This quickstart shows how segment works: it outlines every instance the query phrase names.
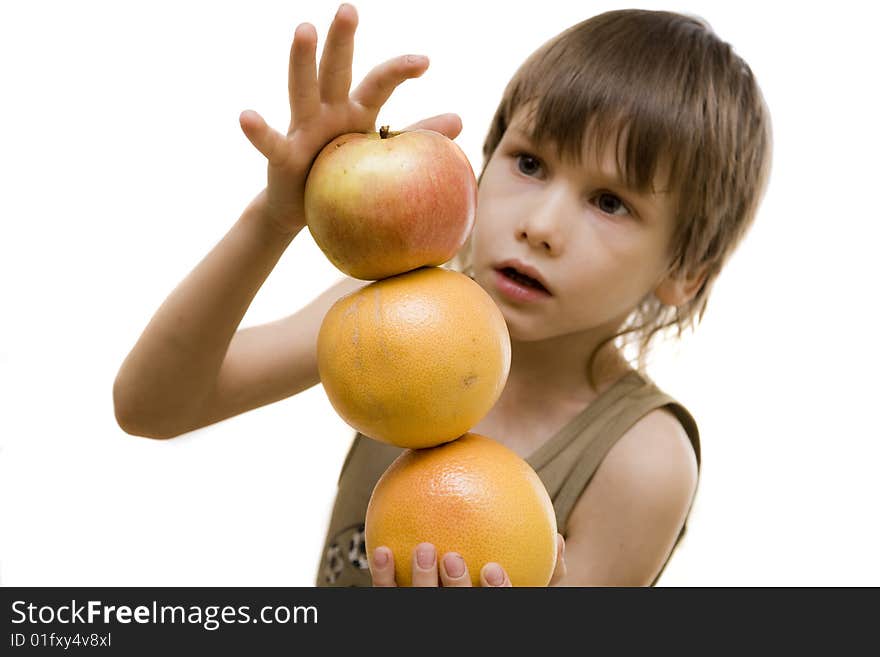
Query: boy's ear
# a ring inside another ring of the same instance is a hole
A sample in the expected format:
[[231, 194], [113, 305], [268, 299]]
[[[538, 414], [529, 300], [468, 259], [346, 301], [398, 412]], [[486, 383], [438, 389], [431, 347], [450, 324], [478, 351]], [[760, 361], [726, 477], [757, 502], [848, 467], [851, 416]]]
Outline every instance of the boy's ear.
[[654, 292], [655, 296], [665, 305], [678, 307], [683, 305], [695, 297], [701, 288], [706, 279], [708, 271], [705, 265], [692, 274], [685, 275], [674, 272], [670, 273], [659, 283]]

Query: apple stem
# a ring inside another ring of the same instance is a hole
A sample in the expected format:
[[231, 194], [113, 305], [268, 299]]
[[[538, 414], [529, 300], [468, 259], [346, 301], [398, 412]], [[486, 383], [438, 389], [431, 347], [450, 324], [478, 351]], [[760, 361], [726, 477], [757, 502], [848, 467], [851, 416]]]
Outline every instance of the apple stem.
[[381, 139], [385, 139], [389, 137], [390, 126], [386, 125], [382, 126], [381, 126], [379, 131], [379, 135]]

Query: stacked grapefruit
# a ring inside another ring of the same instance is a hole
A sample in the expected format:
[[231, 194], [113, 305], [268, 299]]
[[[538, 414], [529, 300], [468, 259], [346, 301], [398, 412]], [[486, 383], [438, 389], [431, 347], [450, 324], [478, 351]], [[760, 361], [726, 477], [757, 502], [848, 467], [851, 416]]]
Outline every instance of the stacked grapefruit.
[[556, 521], [549, 495], [535, 472], [522, 458], [496, 440], [469, 432], [498, 400], [509, 374], [511, 351], [505, 320], [489, 295], [469, 277], [440, 267], [464, 244], [473, 226], [476, 202], [476, 180], [468, 160], [453, 141], [429, 129], [390, 134], [385, 127], [377, 134], [339, 136], [322, 150], [311, 169], [305, 191], [307, 225], [329, 261], [346, 274], [374, 282], [338, 300], [327, 313], [319, 331], [317, 349], [319, 376], [331, 403], [342, 419], [367, 437], [408, 449], [384, 472], [373, 491], [366, 516], [366, 545], [369, 559], [378, 545], [390, 546], [395, 557], [397, 584], [411, 583], [410, 555], [419, 542], [433, 542], [439, 555], [456, 550], [464, 559], [476, 586], [484, 562], [500, 562], [515, 586], [545, 586], [552, 576], [556, 558]]

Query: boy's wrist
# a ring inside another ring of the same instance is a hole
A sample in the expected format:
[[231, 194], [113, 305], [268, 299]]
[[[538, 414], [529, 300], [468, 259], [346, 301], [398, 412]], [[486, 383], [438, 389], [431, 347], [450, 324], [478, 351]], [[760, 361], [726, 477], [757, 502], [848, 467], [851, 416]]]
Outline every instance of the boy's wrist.
[[280, 217], [270, 206], [267, 195], [267, 190], [263, 189], [252, 202], [249, 211], [260, 224], [269, 239], [279, 239], [288, 243], [305, 227], [305, 220], [291, 221], [290, 216]]

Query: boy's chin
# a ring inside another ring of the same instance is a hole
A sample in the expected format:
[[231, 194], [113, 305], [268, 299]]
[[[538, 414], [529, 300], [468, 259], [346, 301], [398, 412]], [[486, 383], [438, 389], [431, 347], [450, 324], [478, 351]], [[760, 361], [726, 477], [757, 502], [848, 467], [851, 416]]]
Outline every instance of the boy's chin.
[[512, 342], [528, 343], [542, 341], [554, 337], [553, 329], [545, 322], [538, 324], [539, 323], [524, 322], [518, 318], [509, 318], [502, 308], [507, 325], [510, 338]]

